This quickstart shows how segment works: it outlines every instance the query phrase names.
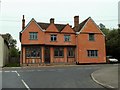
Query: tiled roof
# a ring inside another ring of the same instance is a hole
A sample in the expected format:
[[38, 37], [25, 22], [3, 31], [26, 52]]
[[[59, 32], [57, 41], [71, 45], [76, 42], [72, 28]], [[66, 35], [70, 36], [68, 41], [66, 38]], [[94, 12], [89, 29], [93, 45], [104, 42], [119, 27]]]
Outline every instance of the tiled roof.
[[46, 30], [50, 24], [48, 23], [43, 23], [39, 22], [37, 23], [41, 28]]
[[89, 19], [91, 17], [88, 18], [79, 24], [78, 27], [75, 28], [74, 26], [73, 29], [77, 32], [79, 32], [83, 27]]
[[[39, 22], [37, 23], [41, 28], [46, 30], [50, 24], [51, 23], [43, 23]], [[54, 24], [59, 31], [60, 33], [66, 25], [64, 24]]]

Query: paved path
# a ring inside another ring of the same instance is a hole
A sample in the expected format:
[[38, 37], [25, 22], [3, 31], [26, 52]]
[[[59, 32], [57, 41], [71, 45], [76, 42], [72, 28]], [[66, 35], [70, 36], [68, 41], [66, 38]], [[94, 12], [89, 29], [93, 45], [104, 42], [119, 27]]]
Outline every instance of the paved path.
[[118, 81], [118, 77], [118, 72], [120, 72], [118, 68], [118, 65], [115, 65], [111, 67], [106, 67], [96, 71], [91, 74], [92, 77], [94, 81], [103, 86], [107, 88], [114, 88], [118, 89], [118, 82], [120, 83], [120, 81]]

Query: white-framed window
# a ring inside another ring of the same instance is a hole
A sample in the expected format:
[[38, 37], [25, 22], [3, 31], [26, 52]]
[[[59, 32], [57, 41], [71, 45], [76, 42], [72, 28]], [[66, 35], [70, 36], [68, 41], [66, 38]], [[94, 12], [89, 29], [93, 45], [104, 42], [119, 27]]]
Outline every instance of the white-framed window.
[[88, 57], [98, 57], [98, 50], [87, 50], [87, 53]]
[[53, 34], [51, 36], [51, 41], [57, 41], [57, 35]]
[[70, 35], [64, 35], [64, 41], [70, 41]]
[[38, 32], [29, 32], [30, 38], [30, 40], [37, 40], [38, 38]]

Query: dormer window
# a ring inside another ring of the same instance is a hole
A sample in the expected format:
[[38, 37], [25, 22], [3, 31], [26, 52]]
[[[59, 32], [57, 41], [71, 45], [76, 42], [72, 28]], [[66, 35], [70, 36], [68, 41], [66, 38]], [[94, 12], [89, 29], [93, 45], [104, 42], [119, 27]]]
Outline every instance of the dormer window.
[[30, 37], [30, 40], [37, 40], [38, 38], [38, 32], [31, 32], [29, 33]]
[[94, 33], [89, 33], [89, 41], [94, 41], [95, 40]]

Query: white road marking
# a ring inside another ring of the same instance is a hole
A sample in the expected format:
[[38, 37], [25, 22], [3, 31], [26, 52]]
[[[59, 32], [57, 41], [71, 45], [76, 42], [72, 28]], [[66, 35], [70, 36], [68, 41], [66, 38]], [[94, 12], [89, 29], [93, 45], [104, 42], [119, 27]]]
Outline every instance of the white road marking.
[[19, 77], [21, 75], [16, 71], [16, 73]]
[[15, 71], [10, 71], [13, 72], [17, 72]]
[[9, 71], [3, 71], [6, 72], [11, 72]]
[[28, 90], [31, 90], [28, 85], [27, 85], [23, 79], [21, 79], [21, 80], [25, 86]]

